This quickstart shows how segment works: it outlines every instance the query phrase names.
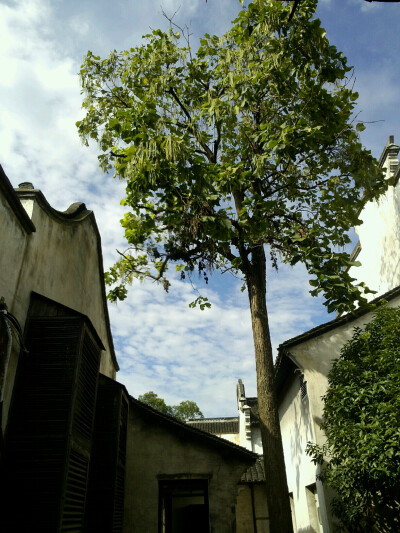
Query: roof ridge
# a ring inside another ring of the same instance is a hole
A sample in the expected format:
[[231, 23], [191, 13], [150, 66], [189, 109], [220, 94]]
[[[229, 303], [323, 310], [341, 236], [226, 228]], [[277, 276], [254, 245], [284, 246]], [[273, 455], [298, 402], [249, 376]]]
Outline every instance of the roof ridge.
[[130, 401], [135, 405], [154, 416], [174, 425], [187, 432], [191, 433], [214, 443], [224, 448], [229, 448], [234, 452], [244, 455], [253, 460], [257, 459], [259, 455], [243, 447], [233, 443], [223, 438], [217, 436], [191, 425], [181, 421], [174, 417], [160, 412], [152, 407], [131, 396], [130, 397]]

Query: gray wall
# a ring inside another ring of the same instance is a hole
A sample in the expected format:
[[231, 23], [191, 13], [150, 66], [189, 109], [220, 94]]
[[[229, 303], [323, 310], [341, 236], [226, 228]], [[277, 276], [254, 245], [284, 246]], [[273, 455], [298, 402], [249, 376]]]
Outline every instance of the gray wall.
[[251, 459], [241, 459], [239, 455], [231, 453], [228, 446], [225, 451], [208, 444], [189, 432], [167, 423], [159, 423], [131, 404], [129, 416], [125, 500], [124, 533], [158, 533], [158, 479], [173, 476], [177, 478], [209, 478], [209, 500], [211, 533], [232, 533], [235, 520], [235, 506], [237, 494], [237, 486], [242, 474], [251, 463]]
[[[18, 320], [23, 329], [30, 302], [31, 291], [35, 291], [89, 317], [106, 349], [102, 354], [100, 372], [115, 379], [116, 368], [112, 358], [112, 349], [110, 345], [104, 308], [103, 278], [102, 269], [98, 266], [101, 260], [101, 249], [97, 240], [98, 232], [93, 214], [89, 211], [83, 211], [82, 216], [69, 220], [55, 216], [46, 208], [45, 203], [37, 201], [37, 193], [32, 190], [32, 197], [21, 201], [36, 228], [36, 232], [29, 234], [25, 232], [5, 197], [0, 192], [0, 296], [4, 297], [9, 310]], [[13, 346], [5, 380], [3, 418], [3, 430], [6, 425], [18, 358], [19, 348], [17, 340], [13, 337]]]

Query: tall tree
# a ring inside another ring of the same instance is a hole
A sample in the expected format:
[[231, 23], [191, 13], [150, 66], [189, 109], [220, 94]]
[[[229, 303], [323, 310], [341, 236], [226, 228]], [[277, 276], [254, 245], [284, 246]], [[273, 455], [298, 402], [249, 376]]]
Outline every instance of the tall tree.
[[[167, 267], [173, 263], [183, 279], [196, 269], [207, 278], [209, 272], [218, 269], [241, 275], [248, 291], [255, 350], [260, 419], [265, 462], [271, 533], [292, 532], [292, 525], [274, 384], [274, 371], [266, 299], [266, 267], [268, 255], [276, 268], [279, 261], [304, 264], [312, 275], [313, 295], [323, 292], [329, 310], [344, 311], [366, 301], [345, 268], [351, 264], [342, 247], [349, 243], [348, 230], [359, 223], [358, 212], [364, 203], [382, 193], [388, 187], [372, 155], [360, 145], [357, 131], [364, 127], [353, 115], [357, 94], [352, 91], [351, 70], [342, 54], [329, 43], [318, 19], [314, 19], [317, 0], [304, 0], [290, 22], [290, 2], [255, 0], [239, 13], [230, 30], [221, 37], [205, 35], [196, 51], [191, 47], [188, 36], [172, 27], [169, 31], [154, 30], [141, 46], [102, 59], [88, 52], [81, 69], [86, 117], [77, 124], [82, 140], [96, 139], [101, 149], [100, 166], [126, 181], [126, 214], [122, 222], [129, 247], [105, 276], [109, 284], [120, 283], [110, 291], [110, 299], [125, 298], [127, 284], [134, 278], [154, 278], [168, 290]], [[203, 298], [196, 299], [202, 308], [210, 304]]]

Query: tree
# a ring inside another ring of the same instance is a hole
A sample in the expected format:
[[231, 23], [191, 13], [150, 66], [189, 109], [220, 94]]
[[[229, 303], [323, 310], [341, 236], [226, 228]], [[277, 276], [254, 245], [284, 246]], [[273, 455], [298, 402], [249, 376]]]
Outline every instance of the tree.
[[316, 463], [324, 464], [324, 457], [330, 461], [322, 469], [320, 477], [323, 482], [334, 488], [339, 496], [333, 500], [332, 510], [349, 532], [375, 531], [384, 532], [400, 530], [400, 434], [399, 430], [400, 410], [400, 308], [383, 307], [378, 309], [373, 320], [362, 330], [356, 327], [353, 337], [343, 348], [339, 358], [335, 360], [328, 376], [328, 389], [324, 399], [324, 421], [322, 426], [327, 438], [325, 446], [308, 445], [308, 452]]
[[187, 400], [182, 402], [178, 405], [173, 407], [173, 416], [183, 421], [190, 419], [200, 419], [205, 418], [203, 414], [200, 410], [198, 406], [194, 401]]
[[172, 407], [166, 404], [164, 399], [158, 397], [158, 395], [152, 391], [149, 391], [138, 397], [138, 400], [148, 405], [166, 415], [173, 416], [173, 411]]
[[[289, 16], [289, 19], [291, 19], [294, 15], [301, 1], [302, 0], [294, 0], [293, 2], [293, 6]], [[370, 3], [374, 2], [389, 3], [396, 3], [400, 2], [400, 0], [364, 0]]]
[[182, 421], [192, 418], [204, 418], [204, 417], [196, 402], [188, 400], [182, 402], [178, 405], [174, 406], [170, 406], [166, 404], [164, 399], [158, 397], [158, 395], [152, 391], [149, 391], [138, 397], [139, 401], [140, 401], [167, 415], [172, 416]]
[[[89, 51], [80, 70], [86, 115], [77, 125], [83, 141], [96, 140], [101, 148], [100, 167], [126, 181], [126, 214], [122, 222], [129, 247], [106, 275], [106, 282], [112, 285], [110, 300], [123, 299], [132, 278], [152, 278], [169, 290], [168, 267], [173, 264], [183, 280], [197, 269], [207, 283], [209, 273], [216, 269], [242, 276], [249, 298], [256, 362], [260, 421], [264, 451], [271, 533], [292, 531], [292, 525], [274, 384], [274, 370], [266, 301], [266, 270], [267, 254], [276, 268], [280, 260], [293, 265], [302, 261], [312, 276], [313, 295], [323, 292], [329, 310], [346, 311], [367, 302], [345, 268], [353, 264], [341, 248], [349, 243], [348, 230], [359, 223], [358, 213], [363, 204], [388, 188], [373, 156], [361, 146], [357, 133], [365, 127], [353, 115], [357, 94], [352, 91], [351, 70], [342, 54], [328, 42], [319, 20], [313, 19], [317, 0], [304, 0], [289, 23], [290, 3], [273, 0], [255, 0], [239, 13], [230, 30], [221, 37], [205, 35], [195, 53], [187, 34], [173, 26], [166, 32], [155, 29], [141, 46], [102, 59]], [[211, 304], [201, 296], [194, 301], [204, 308]]]

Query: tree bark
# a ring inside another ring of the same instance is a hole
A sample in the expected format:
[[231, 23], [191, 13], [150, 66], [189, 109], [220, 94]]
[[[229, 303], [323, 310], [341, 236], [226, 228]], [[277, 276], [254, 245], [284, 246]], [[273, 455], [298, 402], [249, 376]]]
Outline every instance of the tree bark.
[[246, 278], [250, 307], [255, 352], [257, 379], [258, 406], [263, 447], [270, 526], [270, 533], [293, 533], [291, 513], [288, 491], [278, 411], [278, 407], [274, 383], [274, 369], [266, 300], [266, 260], [263, 245], [252, 249], [252, 259], [247, 269]]

